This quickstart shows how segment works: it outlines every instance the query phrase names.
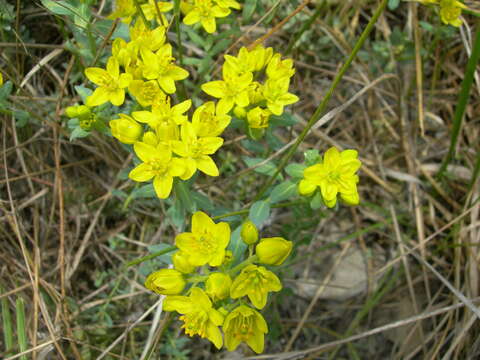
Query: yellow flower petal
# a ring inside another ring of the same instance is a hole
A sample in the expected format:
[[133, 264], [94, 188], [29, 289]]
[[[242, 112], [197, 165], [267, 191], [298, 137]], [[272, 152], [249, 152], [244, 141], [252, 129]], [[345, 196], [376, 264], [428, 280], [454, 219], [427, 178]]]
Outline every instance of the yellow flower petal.
[[93, 107], [98, 106], [105, 103], [105, 102], [109, 101], [110, 97], [110, 93], [109, 92], [106, 88], [102, 87], [97, 87], [94, 91], [89, 97], [87, 97], [86, 105], [90, 107]]
[[135, 181], [139, 182], [143, 182], [151, 180], [154, 176], [154, 172], [152, 171], [150, 166], [146, 165], [145, 163], [141, 163], [132, 170], [129, 174], [129, 178]]
[[209, 156], [205, 155], [204, 156], [197, 158], [196, 161], [197, 168], [204, 173], [210, 176], [219, 176], [219, 171], [215, 163]]
[[171, 192], [173, 184], [173, 177], [168, 175], [158, 175], [154, 177], [153, 185], [154, 189], [157, 195], [160, 199], [163, 199], [168, 198]]

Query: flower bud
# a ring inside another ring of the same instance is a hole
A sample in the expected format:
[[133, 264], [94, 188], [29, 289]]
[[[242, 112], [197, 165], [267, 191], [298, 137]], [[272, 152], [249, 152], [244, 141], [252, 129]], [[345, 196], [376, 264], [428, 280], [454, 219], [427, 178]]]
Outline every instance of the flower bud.
[[247, 113], [244, 107], [241, 107], [237, 105], [234, 109], [233, 112], [236, 117], [240, 119], [241, 119], [245, 118]]
[[232, 283], [230, 276], [224, 273], [212, 273], [208, 278], [205, 284], [206, 288], [206, 292], [214, 302], [218, 300], [224, 299], [228, 297], [230, 292], [230, 287]]
[[138, 140], [142, 133], [142, 126], [129, 116], [124, 114], [119, 114], [120, 119], [111, 120], [109, 124], [111, 129], [112, 135], [113, 136], [123, 143], [128, 144], [133, 144]]
[[177, 270], [173, 269], [161, 269], [161, 270], [151, 273], [147, 278], [145, 282], [145, 287], [159, 294], [164, 295], [175, 295], [181, 293], [186, 286], [186, 282], [181, 272]]
[[188, 262], [187, 256], [183, 252], [179, 251], [177, 251], [172, 255], [172, 259], [173, 263], [175, 269], [183, 273], [187, 274], [191, 273], [195, 270], [195, 266], [194, 266]]
[[267, 109], [263, 109], [257, 106], [249, 111], [247, 115], [248, 124], [250, 128], [256, 129], [260, 129], [268, 127], [270, 115], [273, 114]]
[[79, 118], [79, 124], [80, 128], [87, 131], [91, 130], [94, 123], [95, 123], [96, 119], [95, 115], [92, 114], [91, 116], [83, 118]]
[[251, 245], [257, 242], [258, 240], [258, 231], [254, 223], [250, 220], [246, 220], [243, 224], [241, 229], [241, 233], [240, 234], [242, 239], [247, 245]]
[[65, 109], [65, 114], [70, 118], [85, 118], [90, 117], [91, 113], [91, 111], [89, 107], [85, 105], [77, 105], [75, 106], [70, 106]]
[[261, 239], [260, 243], [256, 247], [256, 254], [258, 258], [260, 263], [270, 265], [281, 265], [291, 252], [293, 245], [293, 243], [280, 237], [273, 237], [271, 238], [265, 238]]

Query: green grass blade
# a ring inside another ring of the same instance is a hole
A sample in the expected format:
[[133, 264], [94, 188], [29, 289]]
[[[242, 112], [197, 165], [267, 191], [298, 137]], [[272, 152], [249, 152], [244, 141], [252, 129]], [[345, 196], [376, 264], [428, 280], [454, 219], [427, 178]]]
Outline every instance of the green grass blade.
[[[3, 329], [4, 335], [5, 351], [7, 352], [12, 349], [13, 345], [13, 327], [10, 309], [9, 309], [7, 296], [1, 299], [2, 319]], [[3, 294], [4, 290], [0, 285], [0, 294]]]
[[439, 177], [442, 177], [449, 164], [452, 160], [455, 154], [455, 150], [458, 140], [465, 111], [470, 95], [471, 88], [473, 84], [475, 70], [480, 58], [480, 24], [479, 22], [477, 29], [471, 55], [468, 61], [466, 70], [462, 82], [456, 109], [455, 110], [449, 151], [443, 162], [438, 174]]
[[[22, 298], [17, 298], [16, 303], [16, 309], [17, 329], [18, 343], [20, 352], [23, 352], [27, 350], [27, 337], [25, 323], [25, 306]], [[22, 360], [27, 360], [27, 355], [23, 355], [19, 358]]]

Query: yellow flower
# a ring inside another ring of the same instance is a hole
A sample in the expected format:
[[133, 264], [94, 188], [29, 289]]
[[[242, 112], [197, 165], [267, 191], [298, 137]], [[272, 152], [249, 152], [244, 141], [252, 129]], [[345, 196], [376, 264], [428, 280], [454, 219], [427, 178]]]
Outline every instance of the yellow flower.
[[87, 118], [91, 117], [91, 110], [88, 106], [84, 105], [77, 105], [73, 106], [70, 106], [66, 108], [65, 113], [69, 118]]
[[170, 150], [165, 145], [161, 144], [155, 147], [146, 143], [140, 142], [136, 142], [134, 145], [134, 150], [137, 155], [143, 162], [133, 169], [129, 174], [129, 178], [135, 181], [142, 182], [148, 181], [154, 178], [153, 185], [157, 196], [162, 199], [167, 198], [170, 194], [173, 184], [173, 177], [180, 176], [184, 173], [185, 169], [182, 159], [177, 158], [173, 158]]
[[462, 10], [467, 7], [464, 4], [456, 0], [440, 0], [440, 16], [443, 23], [452, 25], [458, 27], [462, 24], [462, 20], [460, 18]]
[[143, 130], [142, 126], [129, 116], [124, 114], [119, 114], [120, 119], [111, 120], [109, 123], [111, 130], [112, 136], [116, 138], [123, 143], [128, 144], [132, 144], [136, 142], [142, 134]]
[[136, 8], [133, 0], [116, 0], [115, 3], [114, 12], [108, 16], [108, 19], [116, 20], [114, 19], [118, 18], [123, 18], [121, 22], [130, 23], [132, 19], [136, 12]]
[[191, 273], [195, 270], [195, 266], [194, 266], [188, 262], [188, 257], [185, 253], [181, 251], [176, 251], [172, 256], [172, 261], [175, 269], [183, 273], [187, 274]]
[[152, 111], [141, 111], [133, 112], [132, 114], [135, 119], [143, 123], [147, 123], [150, 127], [155, 128], [162, 123], [168, 121], [173, 121], [175, 124], [180, 125], [186, 123], [188, 119], [187, 115], [182, 115], [190, 109], [192, 103], [191, 99], [183, 101], [183, 102], [172, 107], [170, 103], [171, 101], [170, 97], [167, 96], [161, 101], [157, 98], [158, 101], [152, 105]]
[[193, 9], [195, 0], [181, 0], [180, 5], [180, 9], [183, 14], [186, 14], [192, 10], [190, 9]]
[[183, 20], [186, 25], [192, 25], [196, 23], [200, 22], [202, 26], [208, 33], [212, 33], [216, 31], [216, 23], [215, 18], [225, 17], [229, 15], [231, 11], [227, 8], [223, 8], [213, 4], [212, 0], [195, 0], [193, 7], [189, 11]]
[[224, 273], [211, 273], [205, 283], [206, 292], [214, 302], [224, 299], [228, 297], [230, 293], [230, 288], [232, 281], [229, 275]]
[[219, 176], [219, 171], [215, 163], [209, 155], [213, 154], [223, 145], [223, 139], [219, 137], [204, 137], [198, 138], [197, 134], [194, 127], [191, 122], [186, 122], [181, 127], [181, 141], [172, 141], [172, 151], [185, 159], [186, 171], [181, 180], [185, 180], [191, 177], [197, 169], [210, 176]]
[[269, 124], [269, 119], [272, 113], [267, 109], [263, 109], [258, 106], [248, 111], [247, 116], [248, 124], [250, 128], [254, 128], [258, 129], [263, 128], [267, 128]]
[[239, 10], [241, 7], [239, 3], [237, 1], [233, 0], [214, 0], [214, 1], [219, 7], [224, 8], [231, 8]]
[[197, 287], [193, 287], [189, 296], [167, 296], [163, 303], [163, 309], [166, 311], [176, 311], [184, 315], [179, 318], [185, 323], [182, 327], [187, 335], [191, 336], [198, 335], [209, 340], [219, 349], [222, 347], [223, 341], [221, 333], [218, 327], [224, 323], [224, 316], [217, 310], [212, 307], [212, 303], [203, 290]]
[[88, 68], [85, 70], [85, 74], [89, 80], [99, 86], [87, 99], [86, 104], [88, 106], [97, 106], [109, 101], [115, 106], [119, 106], [123, 104], [125, 97], [125, 89], [129, 84], [132, 79], [131, 75], [126, 73], [120, 74], [118, 60], [114, 57], [110, 57], [107, 63], [106, 70], [95, 67]]
[[290, 81], [289, 78], [280, 78], [278, 79], [268, 79], [265, 84], [263, 88], [263, 94], [267, 102], [267, 106], [270, 111], [275, 115], [282, 115], [284, 106], [292, 104], [299, 100], [297, 96], [288, 92], [289, 84]]
[[354, 205], [359, 204], [359, 197], [356, 185], [359, 179], [355, 172], [361, 167], [361, 162], [357, 159], [358, 153], [354, 150], [345, 150], [340, 153], [335, 147], [331, 147], [324, 155], [323, 163], [313, 165], [304, 170], [304, 177], [299, 184], [299, 193], [302, 195], [309, 195], [314, 192], [317, 187], [320, 187], [321, 192], [325, 205], [331, 208], [336, 204], [337, 193], [339, 193], [341, 197], [347, 204]]
[[174, 64], [175, 59], [172, 55], [172, 46], [169, 44], [164, 44], [161, 48], [154, 53], [150, 50], [142, 49], [141, 54], [143, 62], [143, 75], [146, 79], [151, 80], [155, 79], [158, 80], [160, 87], [168, 94], [172, 94], [176, 92], [175, 81], [182, 80], [188, 77], [188, 72], [182, 68]]
[[3, 76], [1, 72], [0, 73], [0, 86], [4, 85], [3, 84]]
[[261, 309], [266, 305], [268, 292], [273, 291], [280, 291], [282, 287], [281, 282], [275, 274], [264, 267], [251, 264], [245, 267], [235, 279], [231, 287], [230, 294], [231, 298], [234, 299], [239, 298], [243, 296], [247, 296], [256, 308]]
[[248, 89], [251, 82], [252, 82], [253, 76], [251, 72], [244, 73], [243, 75], [239, 76], [229, 70], [228, 67], [223, 67], [223, 76], [224, 80], [217, 81], [213, 81], [203, 84], [201, 87], [204, 92], [216, 98], [220, 99], [217, 105], [217, 111], [227, 114], [232, 109], [235, 104], [241, 107], [245, 107], [249, 105]]
[[281, 60], [281, 54], [277, 53], [271, 58], [267, 66], [266, 73], [269, 79], [274, 79], [289, 78], [293, 76], [296, 70], [293, 67], [293, 60], [289, 59]]
[[140, 6], [147, 20], [151, 20], [155, 18], [158, 22], [163, 24], [167, 24], [167, 20], [163, 14], [160, 14], [162, 19], [159, 19], [158, 14], [159, 13], [167, 12], [173, 9], [173, 3], [154, 0], [148, 0], [148, 3]]
[[246, 342], [249, 347], [258, 354], [264, 351], [264, 334], [268, 332], [267, 323], [259, 312], [245, 305], [240, 305], [227, 315], [223, 326], [223, 330], [225, 334], [225, 345], [229, 351], [234, 351], [241, 342]]
[[175, 239], [175, 244], [181, 251], [185, 253], [188, 258], [188, 262], [195, 266], [202, 266], [208, 263], [211, 266], [218, 266], [222, 264], [225, 256], [225, 251], [230, 239], [230, 228], [228, 223], [222, 222], [215, 224], [211, 218], [206, 214], [202, 212], [195, 212], [192, 217], [192, 232], [187, 232], [177, 235]]
[[241, 239], [248, 245], [252, 245], [258, 241], [258, 231], [255, 225], [251, 220], [247, 219], [242, 225], [241, 231], [240, 236], [241, 234]]
[[172, 269], [161, 269], [161, 270], [151, 273], [147, 278], [145, 282], [145, 287], [159, 294], [164, 295], [175, 295], [181, 293], [185, 287], [186, 282], [183, 276], [179, 271]]
[[130, 36], [131, 40], [129, 44], [133, 51], [136, 57], [140, 51], [144, 50], [148, 50], [153, 52], [158, 50], [165, 44], [166, 36], [166, 31], [165, 27], [161, 25], [152, 30], [148, 28], [142, 20], [140, 20], [135, 22], [134, 26], [130, 26]]
[[291, 252], [292, 251], [293, 243], [280, 237], [273, 237], [271, 238], [262, 238], [257, 246], [256, 244], [255, 252], [257, 256], [260, 263], [270, 265], [281, 265]]
[[131, 93], [136, 99], [141, 106], [146, 107], [150, 106], [154, 103], [158, 102], [165, 101], [166, 96], [159, 86], [156, 80], [147, 81], [145, 82], [141, 80], [134, 80], [129, 84], [129, 89]]
[[229, 124], [231, 120], [231, 116], [216, 111], [214, 102], [209, 101], [203, 104], [196, 109], [193, 115], [192, 120], [192, 124], [198, 136], [203, 137], [215, 137], [221, 134], [224, 130]]

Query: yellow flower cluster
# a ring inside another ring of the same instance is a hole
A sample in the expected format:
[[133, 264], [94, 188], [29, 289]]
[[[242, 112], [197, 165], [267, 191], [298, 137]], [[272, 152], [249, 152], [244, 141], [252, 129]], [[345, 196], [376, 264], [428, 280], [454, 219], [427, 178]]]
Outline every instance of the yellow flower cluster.
[[[288, 92], [291, 77], [296, 73], [291, 59], [282, 59], [280, 53], [274, 53], [272, 48], [265, 48], [261, 45], [252, 50], [242, 47], [237, 56], [225, 55], [225, 60], [222, 70], [223, 79], [218, 81], [212, 81], [202, 85], [202, 90], [212, 96], [219, 99], [218, 108], [221, 112], [227, 113], [235, 107], [234, 112], [237, 117], [245, 119], [251, 129], [262, 129], [268, 127], [271, 114], [282, 115], [285, 106], [298, 102], [298, 97]], [[260, 81], [263, 75], [264, 81]]]
[[[140, 8], [145, 17], [148, 21], [155, 19], [158, 23], [166, 25], [167, 21], [163, 13], [173, 9], [173, 2], [168, 2], [153, 0], [137, 0], [140, 5]], [[111, 19], [121, 18], [124, 23], [130, 24], [133, 19], [135, 19], [138, 14], [138, 9], [135, 4], [135, 0], [116, 0], [115, 3], [114, 12], [107, 17]]]
[[416, 0], [424, 4], [433, 4], [439, 7], [439, 11], [440, 17], [443, 23], [452, 25], [458, 28], [462, 24], [462, 20], [460, 18], [462, 10], [467, 8], [461, 1], [455, 0]]
[[340, 152], [334, 146], [326, 151], [322, 162], [306, 168], [303, 173], [304, 178], [300, 182], [298, 186], [299, 193], [306, 196], [311, 195], [319, 186], [324, 203], [327, 207], [331, 208], [335, 206], [337, 199], [339, 193], [343, 201], [350, 205], [356, 205], [360, 202], [356, 184], [358, 183], [359, 177], [355, 174], [362, 164], [357, 158], [357, 151], [353, 150], [345, 150]]
[[166, 40], [165, 29], [162, 25], [152, 30], [148, 29], [142, 21], [138, 20], [130, 29], [131, 41], [127, 42], [119, 37], [113, 41], [112, 54], [107, 63], [106, 69], [98, 68], [86, 68], [86, 77], [98, 86], [85, 103], [89, 107], [97, 106], [109, 101], [114, 105], [119, 106], [123, 104], [127, 90], [145, 110], [134, 111], [130, 114], [118, 114], [118, 119], [111, 120], [109, 124], [113, 136], [123, 143], [132, 144], [135, 152], [141, 163], [130, 172], [129, 176], [133, 181], [143, 182], [153, 180], [153, 186], [158, 197], [164, 199], [170, 195], [175, 176], [187, 181], [198, 170], [210, 176], [219, 176], [218, 168], [210, 156], [222, 146], [224, 140], [219, 136], [230, 123], [231, 117], [218, 111], [213, 102], [204, 103], [195, 110], [191, 122], [186, 114], [193, 103], [189, 99], [173, 106], [170, 95], [176, 92], [175, 82], [188, 77], [188, 72], [175, 64], [175, 59], [172, 55], [172, 47]]
[[[258, 240], [258, 230], [249, 220], [242, 226], [241, 237], [250, 247], [250, 255], [246, 260], [235, 266], [232, 262], [232, 254], [227, 248], [231, 239], [230, 225], [224, 222], [216, 223], [204, 212], [195, 212], [192, 218], [191, 232], [182, 233], [176, 236], [175, 245], [179, 250], [172, 255], [174, 269], [162, 269], [151, 274], [146, 278], [145, 287], [159, 294], [166, 295], [163, 305], [164, 310], [179, 312], [186, 334], [190, 336], [198, 335], [209, 340], [220, 350], [224, 343], [229, 352], [235, 350], [240, 343], [244, 342], [256, 353], [262, 352], [264, 347], [264, 334], [269, 331], [263, 316], [255, 309], [263, 309], [267, 302], [268, 293], [280, 291], [282, 287], [280, 280], [274, 273], [262, 265], [281, 265], [292, 251], [292, 242], [279, 237], [265, 238]], [[184, 291], [188, 284], [192, 284], [185, 295], [179, 295]], [[247, 303], [245, 296], [250, 300], [251, 306]], [[200, 267], [201, 273], [195, 272]], [[224, 338], [220, 329], [223, 329]]]
[[231, 8], [239, 10], [241, 5], [235, 0], [182, 0], [180, 5], [182, 11], [185, 15], [183, 22], [184, 24], [189, 25], [200, 23], [207, 33], [212, 33], [216, 31], [216, 18], [222, 18], [228, 16], [231, 12]]

